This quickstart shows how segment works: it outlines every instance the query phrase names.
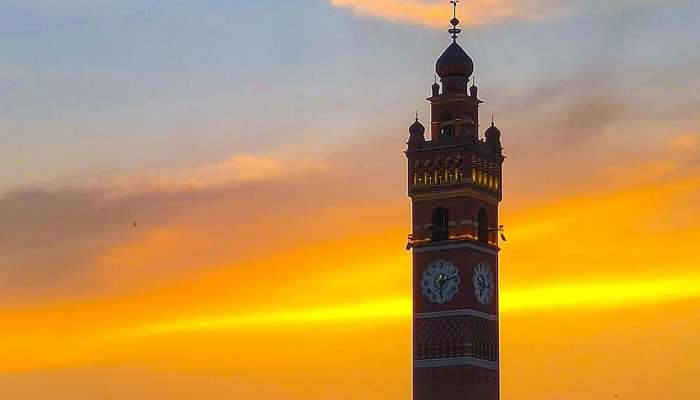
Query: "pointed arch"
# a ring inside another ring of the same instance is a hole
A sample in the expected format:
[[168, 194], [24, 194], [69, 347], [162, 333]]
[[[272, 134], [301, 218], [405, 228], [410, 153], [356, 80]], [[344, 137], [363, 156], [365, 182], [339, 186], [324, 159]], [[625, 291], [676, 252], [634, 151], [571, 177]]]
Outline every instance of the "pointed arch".
[[431, 216], [431, 241], [445, 241], [449, 239], [449, 213], [446, 207], [438, 207], [432, 211]]
[[488, 215], [485, 209], [480, 209], [478, 216], [478, 239], [480, 242], [489, 243], [489, 226]]

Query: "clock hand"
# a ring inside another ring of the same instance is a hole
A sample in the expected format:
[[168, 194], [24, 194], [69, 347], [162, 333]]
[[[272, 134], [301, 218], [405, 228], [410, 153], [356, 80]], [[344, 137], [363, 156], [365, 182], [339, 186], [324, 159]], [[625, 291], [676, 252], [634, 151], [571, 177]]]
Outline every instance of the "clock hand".
[[444, 288], [447, 284], [450, 281], [457, 280], [458, 278], [457, 276], [453, 276], [449, 278], [446, 278], [446, 277], [442, 280], [441, 285], [441, 287]]
[[443, 275], [439, 281], [439, 285], [440, 289], [444, 288], [447, 283], [448, 282], [454, 278], [455, 277], [449, 278], [447, 278], [447, 277]]
[[441, 291], [444, 285], [444, 281], [441, 279], [436, 281], [436, 288]]

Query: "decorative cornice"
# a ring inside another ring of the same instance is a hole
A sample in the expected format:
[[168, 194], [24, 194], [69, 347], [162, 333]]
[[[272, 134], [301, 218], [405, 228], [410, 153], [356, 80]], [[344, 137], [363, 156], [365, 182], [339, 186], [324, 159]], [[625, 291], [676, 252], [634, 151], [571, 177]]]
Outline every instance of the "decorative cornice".
[[433, 244], [422, 246], [418, 245], [413, 247], [414, 253], [421, 253], [435, 251], [451, 250], [456, 249], [467, 248], [471, 249], [487, 254], [497, 256], [500, 249], [496, 248], [495, 249], [486, 247], [482, 245], [475, 244], [467, 242], [452, 243], [448, 242], [436, 242], [439, 244]]
[[465, 93], [444, 93], [436, 96], [432, 96], [425, 99], [434, 104], [441, 104], [461, 101], [466, 103], [477, 104], [477, 100], [470, 96]]
[[492, 321], [498, 321], [498, 315], [490, 314], [471, 309], [455, 309], [457, 310], [437, 311], [433, 312], [417, 313], [414, 316], [415, 319], [419, 319], [440, 318], [444, 317], [467, 316], [471, 316], [479, 318], [486, 319]]
[[495, 205], [500, 202], [499, 196], [498, 194], [488, 195], [484, 195], [480, 190], [473, 187], [464, 187], [448, 190], [444, 190], [446, 186], [437, 186], [434, 188], [443, 189], [422, 193], [416, 193], [416, 190], [409, 194], [413, 201], [419, 201], [440, 199], [457, 197], [460, 196], [469, 196], [477, 198]]
[[440, 367], [463, 366], [472, 366], [491, 370], [498, 371], [498, 363], [496, 362], [484, 360], [473, 357], [456, 357], [454, 358], [428, 359], [420, 360], [414, 360], [414, 368], [433, 368]]

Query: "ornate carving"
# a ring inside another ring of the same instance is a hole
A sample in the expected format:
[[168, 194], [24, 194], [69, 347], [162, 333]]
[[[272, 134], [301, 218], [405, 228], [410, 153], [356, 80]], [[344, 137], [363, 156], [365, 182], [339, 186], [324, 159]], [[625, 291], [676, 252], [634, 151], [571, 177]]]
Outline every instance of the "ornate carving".
[[417, 189], [454, 184], [460, 184], [464, 182], [464, 176], [462, 168], [462, 159], [460, 155], [454, 160], [448, 156], [444, 161], [438, 158], [435, 161], [428, 159], [422, 162], [418, 160], [414, 163], [413, 172], [413, 187]]
[[473, 316], [458, 316], [454, 317], [431, 318], [415, 320], [414, 325], [414, 358], [418, 360], [423, 359], [431, 359], [461, 357], [473, 357], [494, 362], [498, 361], [498, 347], [497, 343], [498, 327], [497, 322]]

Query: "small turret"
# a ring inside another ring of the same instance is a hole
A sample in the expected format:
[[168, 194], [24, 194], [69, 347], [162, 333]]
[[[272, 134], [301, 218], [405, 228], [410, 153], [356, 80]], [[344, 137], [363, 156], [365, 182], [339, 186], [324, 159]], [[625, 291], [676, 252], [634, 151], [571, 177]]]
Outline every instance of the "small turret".
[[487, 144], [491, 146], [495, 154], [502, 154], [502, 147], [500, 139], [501, 135], [501, 131], [495, 126], [495, 123], [492, 116], [492, 121], [491, 125], [485, 132], [485, 140]]
[[410, 147], [415, 146], [419, 146], [426, 141], [424, 135], [425, 131], [425, 127], [420, 123], [417, 114], [415, 121], [409, 128], [409, 139], [407, 143]]
[[475, 77], [473, 81], [474, 82], [470, 89], [469, 93], [472, 98], [477, 99], [478, 99], [478, 88], [475, 83]]
[[437, 77], [436, 75], [435, 80], [431, 87], [431, 92], [433, 97], [438, 96], [440, 93], [440, 86], [437, 82]]

